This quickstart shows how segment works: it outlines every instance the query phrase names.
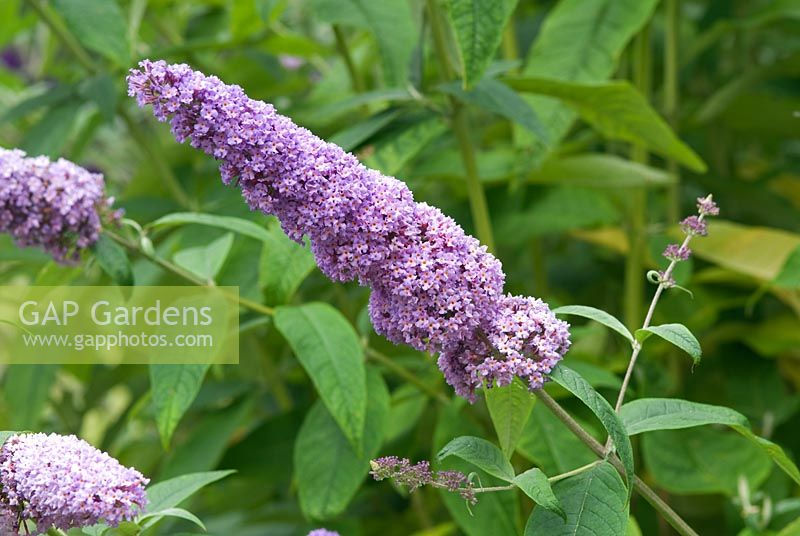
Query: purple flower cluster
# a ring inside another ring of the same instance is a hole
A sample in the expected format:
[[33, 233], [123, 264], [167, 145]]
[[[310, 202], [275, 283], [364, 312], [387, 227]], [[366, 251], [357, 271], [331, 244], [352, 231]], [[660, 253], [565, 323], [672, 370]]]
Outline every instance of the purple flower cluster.
[[397, 484], [407, 488], [410, 493], [425, 485], [429, 485], [450, 491], [459, 493], [465, 500], [472, 504], [477, 502], [475, 489], [472, 483], [465, 474], [457, 471], [441, 471], [435, 472], [431, 471], [429, 462], [423, 461], [413, 464], [407, 459], [394, 456], [387, 456], [370, 461], [371, 469], [370, 473], [376, 481], [381, 481], [387, 479], [393, 479]]
[[697, 216], [689, 216], [680, 222], [680, 226], [683, 232], [688, 235], [706, 236], [708, 234], [707, 229], [707, 224], [704, 220]]
[[19, 514], [7, 505], [0, 502], [0, 535], [6, 536], [11, 535], [17, 535], [20, 523]]
[[309, 532], [307, 536], [340, 536], [339, 533], [325, 529], [316, 529]]
[[442, 354], [441, 365], [448, 382], [463, 396], [473, 399], [476, 386], [508, 383], [516, 373], [526, 378], [533, 389], [541, 386], [542, 376], [559, 360], [569, 345], [567, 324], [558, 320], [541, 301], [502, 295], [504, 276], [500, 262], [453, 220], [434, 207], [416, 202], [406, 184], [365, 167], [352, 155], [278, 114], [272, 105], [248, 98], [241, 88], [192, 70], [188, 65], [145, 61], [128, 75], [129, 94], [136, 97], [140, 106], [151, 105], [158, 120], [169, 120], [176, 140], [186, 141], [219, 160], [223, 182], [238, 184], [251, 209], [277, 216], [289, 237], [299, 242], [308, 235], [318, 264], [324, 274], [337, 281], [355, 280], [373, 289], [370, 299], [370, 315], [377, 331], [396, 343], [406, 343], [420, 350]]
[[149, 481], [135, 469], [124, 467], [115, 459], [74, 436], [48, 435], [39, 433], [13, 436], [7, 440], [0, 450], [0, 502], [6, 508], [19, 513], [20, 519], [33, 521], [42, 533], [52, 526], [66, 531], [71, 528], [88, 526], [103, 522], [115, 527], [122, 521], [131, 519], [146, 506], [145, 486]]
[[[90, 246], [97, 241], [101, 225], [101, 219], [113, 200], [105, 198], [103, 177], [99, 174], [92, 173], [64, 159], [52, 162], [45, 156], [29, 157], [21, 150], [8, 150], [0, 148], [0, 232], [11, 234], [17, 245], [41, 247], [60, 262], [77, 260], [81, 250]], [[110, 213], [112, 218], [117, 218], [116, 214]]]
[[687, 260], [691, 256], [691, 251], [688, 247], [676, 244], [669, 244], [665, 249], [663, 253], [664, 257], [671, 261], [678, 262]]

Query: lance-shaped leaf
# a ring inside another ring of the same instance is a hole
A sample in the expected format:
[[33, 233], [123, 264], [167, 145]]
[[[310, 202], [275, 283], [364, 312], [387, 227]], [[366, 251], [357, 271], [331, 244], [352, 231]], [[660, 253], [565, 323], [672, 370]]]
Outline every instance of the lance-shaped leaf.
[[494, 56], [501, 41], [504, 29], [517, 3], [517, 0], [449, 0], [449, 13], [462, 63], [462, 75], [465, 87], [469, 87], [479, 80]]
[[748, 419], [743, 415], [730, 408], [698, 403], [677, 399], [652, 398], [636, 400], [623, 405], [620, 411], [620, 415], [630, 435], [659, 430], [672, 430], [712, 424], [718, 424], [728, 426], [745, 437], [767, 454], [778, 466], [800, 485], [800, 471], [795, 464], [786, 454], [780, 446], [766, 439], [757, 436], [752, 432]]
[[311, 303], [300, 306], [279, 306], [275, 312], [275, 325], [288, 341], [298, 359], [312, 380], [326, 408], [356, 451], [360, 452], [367, 406], [367, 392], [363, 352], [358, 336], [348, 321], [335, 308], [323, 303]]
[[701, 360], [702, 352], [699, 342], [687, 327], [681, 324], [673, 323], [654, 326], [650, 326], [636, 331], [636, 339], [642, 342], [654, 334], [673, 344], [690, 355], [696, 364]]
[[567, 521], [566, 513], [561, 505], [559, 500], [554, 493], [547, 476], [538, 468], [533, 468], [515, 477], [513, 483], [518, 487], [529, 497], [540, 506], [550, 511], [555, 513]]
[[512, 482], [515, 476], [514, 469], [498, 447], [483, 439], [471, 436], [462, 436], [452, 440], [439, 451], [436, 458], [440, 461], [450, 456], [455, 456], [464, 460], [487, 472], [491, 475], [502, 479], [508, 482]]
[[590, 84], [583, 84], [543, 78], [517, 78], [505, 80], [511, 87], [518, 90], [550, 96], [561, 100], [573, 108], [590, 124], [602, 134], [611, 139], [620, 139], [646, 148], [662, 156], [675, 159], [694, 171], [702, 172], [706, 171], [706, 165], [698, 155], [678, 138], [666, 122], [649, 104], [645, 97], [626, 81], [597, 82]]
[[551, 373], [551, 378], [578, 398], [591, 410], [603, 425], [614, 443], [619, 457], [625, 470], [625, 474], [628, 485], [628, 495], [632, 490], [632, 484], [634, 473], [634, 463], [632, 446], [624, 425], [610, 404], [598, 393], [591, 386], [588, 382], [575, 372], [562, 364], [559, 364]]
[[566, 515], [566, 520], [549, 510], [536, 507], [528, 521], [525, 531], [525, 536], [574, 536], [578, 535], [607, 536], [617, 536], [625, 534], [628, 521], [628, 504], [625, 486], [618, 473], [610, 463], [605, 462], [577, 475], [558, 482], [552, 488]]
[[556, 314], [574, 315], [593, 320], [613, 330], [622, 335], [631, 342], [635, 341], [632, 335], [622, 322], [612, 315], [602, 310], [593, 307], [580, 305], [569, 305], [556, 308], [552, 311]]

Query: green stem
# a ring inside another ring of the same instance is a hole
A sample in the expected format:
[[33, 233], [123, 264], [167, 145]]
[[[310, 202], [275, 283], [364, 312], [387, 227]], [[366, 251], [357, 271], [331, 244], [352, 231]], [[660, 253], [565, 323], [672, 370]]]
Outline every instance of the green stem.
[[579, 474], [593, 468], [603, 462], [605, 460], [597, 460], [577, 468], [554, 476], [547, 479], [550, 483], [554, 483], [559, 481]]
[[449, 403], [448, 398], [442, 393], [431, 387], [419, 379], [415, 375], [396, 363], [389, 357], [369, 347], [365, 347], [365, 353], [368, 358], [384, 366], [393, 373], [416, 387], [423, 393], [440, 403], [445, 404]]
[[65, 532], [61, 530], [54, 527], [51, 527], [51, 528], [47, 530], [47, 535], [52, 536], [67, 536]]
[[517, 36], [513, 21], [513, 17], [512, 16], [504, 29], [502, 37], [502, 48], [503, 58], [507, 60], [516, 60], [519, 56], [519, 50], [517, 42]]
[[495, 247], [492, 226], [484, 190], [479, 177], [475, 155], [475, 150], [470, 139], [469, 128], [466, 117], [466, 109], [459, 103], [454, 101], [453, 125], [460, 150], [463, 164], [466, 172], [468, 196], [472, 215], [478, 239], [486, 246], [490, 252], [495, 252]]
[[[627, 325], [632, 328], [640, 320], [643, 300], [643, 276], [646, 235], [647, 192], [645, 187], [631, 188], [628, 228], [629, 251], [626, 258], [624, 284], [624, 316]], [[634, 82], [646, 98], [649, 98], [650, 74], [650, 33], [648, 24], [637, 37], [634, 46]], [[648, 154], [642, 147], [634, 145], [631, 151], [631, 159], [636, 162], [644, 164], [648, 163]]]
[[152, 140], [126, 110], [120, 108], [118, 111], [122, 117], [132, 136], [155, 168], [158, 174], [164, 181], [171, 194], [182, 207], [191, 210], [195, 210], [198, 208], [195, 204], [189, 197], [174, 174], [158, 144], [153, 142]]
[[[665, 31], [663, 84], [664, 112], [668, 121], [676, 132], [678, 124], [677, 116], [679, 92], [678, 79], [678, 49], [680, 14], [680, 0], [666, 0], [664, 5], [666, 24]], [[675, 159], [667, 159], [667, 169], [674, 179], [668, 188], [668, 221], [673, 222], [679, 220], [680, 212], [679, 194], [680, 190], [680, 167]]]
[[[104, 234], [130, 251], [135, 252], [151, 261], [167, 271], [195, 285], [203, 287], [214, 288], [215, 286], [212, 281], [207, 281], [152, 253], [147, 252], [136, 243], [128, 240], [108, 230], [103, 230]], [[221, 289], [217, 289], [233, 301], [237, 301], [240, 305], [253, 311], [270, 316], [274, 315], [274, 309], [242, 297], [236, 297]]]
[[352, 89], [357, 93], [363, 92], [364, 88], [363, 81], [356, 66], [346, 40], [344, 33], [339, 25], [333, 24], [333, 30], [337, 48], [344, 61], [351, 81]]
[[[132, 135], [148, 157], [152, 160], [161, 177], [181, 206], [191, 209], [193, 205], [181, 186], [159, 149], [150, 140], [122, 106], [118, 106], [118, 112], [126, 123]], [[83, 68], [92, 75], [100, 71], [88, 53], [73, 34], [53, 12], [50, 7], [37, 0], [26, 0], [27, 4], [38, 14], [41, 19], [76, 58]]]
[[[638, 341], [633, 344], [632, 353], [615, 406], [615, 410], [618, 414], [624, 401], [628, 386], [630, 382], [637, 358], [641, 350], [641, 345]], [[668, 287], [663, 283], [659, 283], [652, 299], [641, 328], [642, 329], [649, 327], [657, 305], [660, 298], [664, 290]], [[670, 262], [664, 273], [662, 279], [667, 281], [671, 279], [674, 270], [678, 262], [674, 260]], [[687, 249], [693, 235], [687, 234], [679, 249]], [[705, 215], [701, 213], [698, 218], [701, 223], [704, 219]], [[713, 196], [709, 195], [706, 199], [711, 200]]]
[[[633, 484], [635, 490], [682, 536], [699, 536], [660, 496], [638, 477], [634, 475]], [[580, 424], [576, 421], [551, 397], [544, 390], [540, 389], [534, 393], [556, 417], [600, 458], [606, 458], [606, 453], [603, 445], [586, 432]], [[608, 460], [620, 473], [624, 475], [624, 467], [616, 456], [608, 456]]]
[[[466, 110], [460, 102], [454, 98], [449, 97], [452, 110], [452, 122], [466, 176], [468, 195], [473, 221], [478, 239], [486, 246], [490, 252], [494, 252], [495, 248], [490, 216], [484, 190], [480, 180], [475, 156], [476, 152], [470, 137], [470, 131], [466, 115]], [[452, 81], [456, 75], [448, 51], [444, 22], [436, 4], [436, 0], [428, 0], [427, 4], [436, 55], [440, 66], [443, 81]]]
[[26, 0], [26, 2], [39, 16], [42, 20], [70, 51], [87, 71], [93, 73], [97, 72], [97, 68], [89, 55], [81, 45], [77, 39], [53, 12], [49, 6], [37, 0]]

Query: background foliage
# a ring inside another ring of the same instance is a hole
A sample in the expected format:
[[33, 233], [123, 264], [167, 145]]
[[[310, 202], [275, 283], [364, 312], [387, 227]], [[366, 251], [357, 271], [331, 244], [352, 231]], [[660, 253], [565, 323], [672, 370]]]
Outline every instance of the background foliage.
[[[410, 496], [386, 483], [367, 482], [368, 459], [386, 453], [428, 460], [456, 435], [481, 436], [502, 445], [518, 472], [535, 464], [551, 476], [593, 461], [593, 455], [538, 403], [496, 432], [490, 419], [504, 408], [482, 397], [473, 407], [453, 399], [431, 357], [389, 344], [373, 333], [365, 310], [366, 290], [327, 282], [315, 268], [309, 251], [288, 241], [274, 220], [248, 212], [238, 193], [221, 185], [214, 161], [180, 144], [125, 96], [125, 71], [144, 56], [189, 63], [273, 104], [296, 122], [358, 154], [366, 164], [408, 181], [418, 199], [437, 205], [495, 248], [507, 271], [508, 291], [539, 296], [552, 304], [585, 303], [620, 315], [631, 329], [639, 325], [650, 293], [643, 272], [664, 264], [659, 254], [698, 195], [713, 192], [724, 218], [711, 223], [709, 237], [692, 242], [697, 257], [675, 275], [695, 296], [673, 291], [662, 301], [655, 323], [683, 322], [701, 341], [704, 360], [693, 368], [680, 350], [652, 338], [634, 377], [635, 397], [676, 397], [730, 407], [745, 415], [757, 433], [782, 445], [792, 458], [800, 451], [800, 229], [800, 91], [800, 5], [794, 0], [601, 0], [445, 2], [432, 12], [421, 0], [196, 0], [192, 1], [4, 0], [0, 5], [0, 142], [36, 154], [60, 155], [102, 171], [127, 216], [146, 225], [157, 253], [205, 280], [240, 286], [243, 296], [276, 309], [273, 317], [242, 310], [241, 366], [7, 367], [3, 375], [0, 428], [76, 433], [160, 482], [183, 474], [219, 470], [237, 471], [194, 497], [192, 507], [212, 534], [298, 535], [323, 524], [346, 535], [520, 534], [533, 503], [513, 492], [484, 495], [471, 516], [458, 497], [427, 488]], [[703, 427], [635, 435], [637, 470], [702, 534], [800, 534], [798, 488], [755, 444], [729, 428]], [[132, 267], [63, 267], [0, 236], [0, 283], [72, 284], [113, 283], [174, 284], [185, 283], [141, 257], [131, 256]], [[576, 319], [567, 364], [611, 398], [628, 358], [627, 344], [605, 328]], [[648, 505], [634, 497], [630, 511], [644, 534], [670, 534]], [[594, 417], [557, 385], [547, 389], [600, 434]], [[479, 185], [485, 189], [492, 221], [482, 221], [466, 196]], [[150, 530], [154, 535], [198, 531], [192, 523], [167, 519]], [[441, 467], [470, 467], [448, 457]], [[617, 474], [601, 466], [612, 487]]]

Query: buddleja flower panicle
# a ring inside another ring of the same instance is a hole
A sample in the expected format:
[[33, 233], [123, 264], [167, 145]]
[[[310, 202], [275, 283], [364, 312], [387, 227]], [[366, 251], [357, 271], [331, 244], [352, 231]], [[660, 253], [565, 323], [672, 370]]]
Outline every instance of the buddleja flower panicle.
[[104, 217], [113, 220], [118, 219], [120, 214], [109, 209], [114, 200], [106, 198], [103, 177], [64, 159], [52, 161], [45, 156], [27, 157], [25, 152], [17, 149], [9, 150], [0, 148], [0, 232], [10, 234], [18, 246], [26, 247], [31, 246], [41, 247], [58, 262], [72, 262], [78, 259], [81, 251], [91, 246], [97, 241]]
[[41, 532], [53, 527], [65, 530], [72, 528], [89, 526], [102, 522], [115, 527], [125, 520], [131, 520], [146, 507], [147, 501], [145, 490], [148, 480], [135, 469], [124, 467], [115, 459], [75, 436], [37, 433], [11, 436], [0, 449], [0, 503], [20, 515], [20, 519], [34, 522]]
[[[434, 207], [416, 202], [406, 184], [363, 166], [352, 154], [319, 138], [276, 112], [272, 105], [248, 98], [242, 89], [196, 71], [183, 64], [174, 65], [146, 60], [128, 76], [129, 92], [142, 106], [151, 105], [158, 120], [169, 121], [175, 136], [219, 160], [223, 183], [238, 185], [251, 209], [277, 216], [287, 236], [300, 243], [308, 235], [320, 271], [335, 281], [355, 281], [372, 288], [369, 310], [376, 331], [396, 343], [405, 343], [419, 350], [441, 354], [440, 364], [447, 380], [459, 394], [473, 400], [477, 386], [508, 383], [510, 374], [522, 373], [534, 389], [569, 345], [567, 324], [558, 320], [543, 303], [503, 295], [504, 274], [500, 262], [453, 220]], [[478, 366], [494, 353], [485, 340], [508, 346], [502, 355], [517, 360], [507, 366], [491, 363], [478, 370]], [[504, 317], [519, 315], [519, 309], [530, 310], [522, 330], [503, 332]]]

